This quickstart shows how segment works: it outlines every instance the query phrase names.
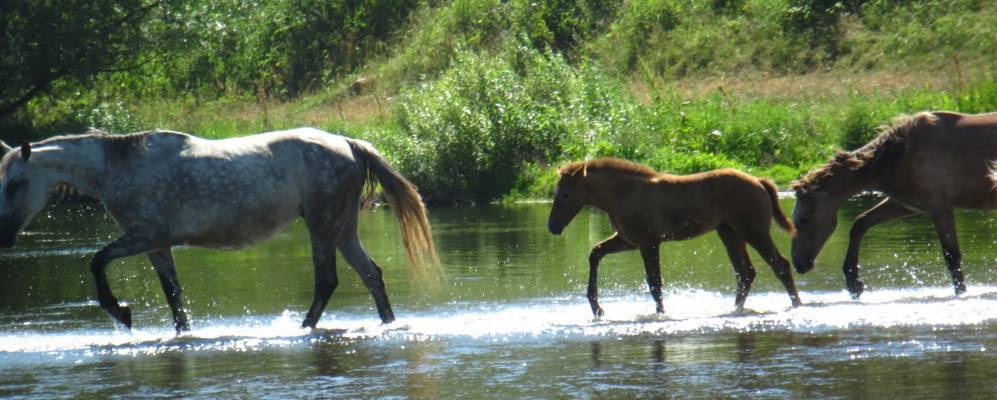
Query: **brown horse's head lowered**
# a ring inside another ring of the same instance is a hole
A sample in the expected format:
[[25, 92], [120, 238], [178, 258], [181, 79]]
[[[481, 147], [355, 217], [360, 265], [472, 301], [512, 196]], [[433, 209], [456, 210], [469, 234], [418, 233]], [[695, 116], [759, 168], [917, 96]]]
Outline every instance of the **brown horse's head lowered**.
[[793, 212], [793, 222], [797, 229], [797, 234], [792, 243], [792, 257], [794, 266], [798, 272], [803, 273], [812, 269], [817, 255], [837, 226], [837, 210], [845, 200], [864, 189], [875, 176], [891, 169], [896, 159], [904, 153], [909, 132], [924, 119], [934, 120], [934, 116], [930, 114], [921, 114], [915, 117], [897, 119], [893, 123], [880, 127], [881, 134], [862, 147], [851, 152], [839, 151], [823, 166], [812, 171], [791, 185], [796, 192], [797, 202]]
[[961, 254], [956, 236], [954, 209], [961, 208], [984, 210], [997, 209], [993, 171], [997, 153], [997, 112], [972, 115], [941, 111], [935, 111], [900, 117], [882, 127], [879, 135], [859, 149], [849, 152], [840, 152], [825, 165], [808, 174], [793, 185], [798, 197], [793, 215], [799, 233], [793, 241], [792, 254], [797, 270], [802, 272], [812, 268], [816, 256], [836, 225], [835, 211], [848, 198], [864, 190], [876, 191], [886, 196], [882, 201], [859, 215], [851, 226], [848, 236], [849, 242], [842, 267], [848, 289], [853, 297], [860, 297], [865, 287], [858, 274], [858, 258], [862, 238], [869, 229], [883, 222], [921, 213], [929, 215], [938, 235], [956, 294], [964, 293], [966, 289], [961, 268]]

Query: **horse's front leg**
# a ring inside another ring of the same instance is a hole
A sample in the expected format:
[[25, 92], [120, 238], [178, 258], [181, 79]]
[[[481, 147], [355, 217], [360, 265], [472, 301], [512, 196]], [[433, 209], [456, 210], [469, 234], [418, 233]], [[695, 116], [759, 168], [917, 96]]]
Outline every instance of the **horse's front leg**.
[[961, 269], [961, 255], [956, 234], [956, 230], [954, 216], [952, 210], [946, 210], [944, 211], [932, 213], [932, 219], [941, 243], [944, 257], [946, 260], [956, 295], [960, 295], [966, 292], [963, 273]]
[[846, 279], [846, 284], [852, 298], [858, 298], [864, 290], [864, 283], [860, 280], [858, 272], [858, 258], [861, 241], [864, 235], [871, 227], [880, 223], [917, 213], [888, 198], [887, 198], [857, 217], [852, 226], [849, 236], [849, 243], [842, 269]]
[[626, 250], [630, 250], [634, 248], [620, 237], [619, 233], [614, 233], [611, 237], [595, 245], [592, 249], [589, 257], [590, 269], [587, 292], [587, 296], [594, 316], [597, 318], [604, 315], [604, 311], [599, 304], [598, 288], [597, 284], [598, 278], [598, 267], [601, 260], [606, 255]]
[[182, 304], [182, 289], [177, 276], [173, 257], [170, 248], [166, 249], [150, 252], [149, 251], [148, 256], [160, 280], [161, 285], [169, 305], [171, 309], [177, 333], [190, 330], [189, 322]]
[[131, 312], [127, 305], [120, 305], [110, 290], [105, 271], [108, 264], [113, 260], [145, 252], [152, 248], [151, 241], [142, 235], [127, 233], [96, 253], [91, 263], [91, 270], [95, 278], [99, 303], [110, 315], [130, 329], [132, 328]]
[[656, 312], [660, 314], [664, 313], [662, 298], [662, 280], [660, 271], [659, 248], [659, 243], [651, 245], [644, 244], [639, 248], [644, 262], [647, 283], [651, 294], [656, 304]]

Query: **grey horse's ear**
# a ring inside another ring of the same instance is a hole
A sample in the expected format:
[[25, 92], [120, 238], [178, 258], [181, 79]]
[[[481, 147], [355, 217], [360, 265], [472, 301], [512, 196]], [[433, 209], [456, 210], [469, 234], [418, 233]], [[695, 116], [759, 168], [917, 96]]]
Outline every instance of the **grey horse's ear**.
[[10, 151], [14, 149], [1, 140], [0, 141], [0, 150], [2, 150], [2, 154], [5, 154]]
[[20, 146], [21, 154], [22, 158], [26, 161], [28, 161], [31, 155], [31, 150], [30, 143], [26, 142]]

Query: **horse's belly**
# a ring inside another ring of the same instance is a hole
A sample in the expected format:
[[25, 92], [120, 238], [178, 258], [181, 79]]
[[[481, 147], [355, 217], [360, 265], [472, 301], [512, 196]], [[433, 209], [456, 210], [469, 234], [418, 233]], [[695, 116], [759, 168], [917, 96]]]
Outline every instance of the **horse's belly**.
[[229, 249], [245, 248], [262, 242], [270, 238], [284, 229], [298, 217], [298, 210], [282, 207], [234, 211], [225, 215], [205, 216], [196, 222], [175, 231], [176, 241], [186, 244], [203, 247]]

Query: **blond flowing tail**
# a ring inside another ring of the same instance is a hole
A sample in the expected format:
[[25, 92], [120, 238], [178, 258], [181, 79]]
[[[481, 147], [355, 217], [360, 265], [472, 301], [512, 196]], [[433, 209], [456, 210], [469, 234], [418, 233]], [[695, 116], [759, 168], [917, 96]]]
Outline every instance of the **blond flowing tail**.
[[764, 186], [770, 197], [773, 213], [773, 218], [779, 227], [792, 235], [795, 234], [795, 227], [791, 220], [787, 218], [780, 206], [778, 195], [778, 190], [774, 183], [771, 180], [759, 178], [759, 182]]
[[363, 203], [367, 204], [375, 196], [378, 182], [387, 201], [392, 207], [399, 222], [406, 254], [410, 267], [436, 267], [439, 263], [434, 247], [426, 210], [415, 186], [394, 169], [387, 162], [369, 143], [355, 140], [347, 140], [357, 161], [362, 161], [365, 169], [364, 178], [365, 191], [363, 195]]

